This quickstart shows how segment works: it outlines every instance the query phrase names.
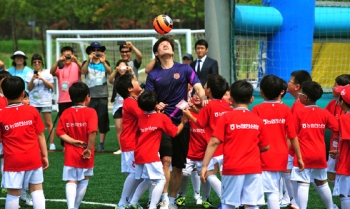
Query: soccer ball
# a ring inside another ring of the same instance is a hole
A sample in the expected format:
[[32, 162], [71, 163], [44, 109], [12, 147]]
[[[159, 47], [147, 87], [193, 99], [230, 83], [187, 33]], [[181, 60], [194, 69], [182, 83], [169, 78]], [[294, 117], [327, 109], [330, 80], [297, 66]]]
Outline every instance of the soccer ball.
[[154, 28], [156, 32], [163, 35], [168, 33], [172, 30], [173, 24], [173, 23], [172, 19], [168, 16], [164, 14], [158, 16], [154, 19], [153, 24]]

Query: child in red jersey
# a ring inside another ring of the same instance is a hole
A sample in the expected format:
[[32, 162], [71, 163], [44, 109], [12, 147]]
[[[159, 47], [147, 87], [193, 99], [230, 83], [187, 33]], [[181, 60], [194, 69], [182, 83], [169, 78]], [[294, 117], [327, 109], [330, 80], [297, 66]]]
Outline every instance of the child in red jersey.
[[[326, 111], [327, 110], [337, 118], [344, 113], [341, 108], [338, 102], [339, 96], [339, 92], [335, 91], [338, 86], [345, 86], [349, 84], [350, 84], [350, 75], [348, 74], [343, 74], [336, 77], [334, 85], [332, 89], [332, 94], [334, 98], [334, 99], [330, 101], [326, 107]], [[328, 174], [328, 180], [331, 185], [334, 186], [334, 185], [336, 174], [335, 167], [336, 161], [337, 160], [330, 157], [328, 157], [328, 163], [327, 161], [328, 166], [327, 170]], [[332, 132], [330, 136], [330, 151], [337, 150], [338, 150], [339, 136], [339, 132]]]
[[136, 179], [135, 178], [135, 166], [134, 151], [136, 147], [136, 143], [139, 137], [140, 133], [137, 124], [139, 115], [144, 113], [139, 107], [138, 108], [137, 99], [142, 90], [138, 82], [135, 77], [132, 73], [127, 72], [116, 79], [115, 84], [115, 88], [117, 92], [124, 100], [122, 111], [122, 125], [123, 129], [120, 135], [120, 147], [122, 151], [122, 157], [121, 161], [122, 165], [121, 171], [128, 175], [125, 181], [120, 200], [116, 206], [120, 209], [123, 209], [129, 205], [128, 200], [130, 201], [132, 197], [134, 191], [141, 181]]
[[260, 93], [264, 100], [264, 102], [253, 107], [252, 111], [263, 119], [265, 127], [268, 131], [266, 137], [268, 137], [270, 142], [270, 150], [261, 154], [262, 167], [263, 173], [262, 172], [263, 179], [264, 191], [267, 196], [267, 204], [269, 209], [280, 209], [279, 198], [280, 178], [287, 167], [288, 159], [288, 146], [286, 136], [291, 140], [292, 145], [297, 157], [300, 170], [303, 170], [304, 166], [301, 156], [297, 135], [295, 130], [292, 115], [289, 107], [279, 101], [278, 100], [283, 90], [283, 81], [275, 75], [268, 75], [263, 77], [260, 83]]
[[340, 138], [339, 143], [338, 150], [330, 150], [331, 157], [336, 158], [337, 154], [336, 172], [336, 176], [335, 185], [333, 193], [334, 196], [339, 196], [341, 201], [341, 208], [350, 208], [350, 163], [349, 165], [350, 157], [350, 130], [349, 126], [350, 122], [350, 85], [345, 86], [340, 86], [336, 88], [336, 92], [340, 93], [338, 103], [341, 107], [344, 112], [345, 113], [339, 116], [339, 128]]
[[222, 144], [224, 159], [222, 173], [222, 188], [221, 203], [223, 209], [231, 208], [232, 209], [243, 204], [246, 208], [258, 209], [258, 205], [264, 204], [263, 196], [264, 198], [262, 179], [261, 173], [262, 173], [260, 153], [268, 150], [269, 146], [268, 137], [262, 137], [266, 134], [265, 132], [263, 120], [255, 114], [250, 112], [248, 109], [249, 104], [253, 102], [253, 87], [249, 82], [240, 80], [232, 84], [230, 90], [231, 100], [235, 109], [228, 112], [221, 117], [216, 126], [206, 150], [201, 173], [201, 178], [204, 182], [207, 175], [208, 165], [218, 147]]
[[150, 90], [146, 90], [138, 97], [138, 106], [144, 111], [138, 118], [138, 126], [140, 131], [140, 135], [138, 139], [134, 153], [136, 166], [135, 171], [135, 179], [144, 179], [138, 186], [130, 202], [130, 207], [135, 209], [140, 207], [136, 204], [142, 195], [151, 185], [153, 183], [155, 186], [152, 192], [152, 196], [149, 208], [152, 209], [156, 209], [158, 203], [165, 185], [165, 178], [159, 154], [159, 150], [163, 131], [172, 137], [174, 137], [180, 133], [187, 122], [187, 118], [183, 117], [178, 127], [172, 123], [171, 119], [164, 114], [155, 112], [155, 110], [157, 103], [157, 96], [155, 92]]
[[300, 102], [306, 106], [293, 114], [295, 125], [297, 131], [303, 162], [304, 160], [305, 168], [301, 173], [297, 167], [298, 165], [296, 157], [293, 163], [294, 165], [291, 176], [292, 181], [297, 181], [296, 201], [300, 209], [306, 209], [308, 200], [308, 195], [310, 183], [314, 182], [317, 187], [316, 190], [324, 203], [327, 209], [333, 209], [333, 204], [331, 192], [327, 180], [327, 168], [325, 138], [324, 140], [325, 129], [328, 128], [334, 131], [338, 131], [338, 120], [330, 113], [327, 110], [320, 108], [316, 105], [316, 101], [322, 96], [323, 92], [322, 88], [318, 83], [311, 81], [306, 81], [301, 86], [301, 92], [298, 93]]
[[[197, 125], [203, 128], [209, 127], [207, 135], [207, 141], [209, 142], [211, 136], [216, 126], [218, 121], [223, 115], [232, 110], [228, 103], [223, 99], [222, 99], [227, 91], [228, 87], [226, 80], [221, 76], [217, 74], [209, 74], [207, 77], [207, 82], [204, 87], [205, 93], [210, 101], [199, 113], [197, 117], [194, 117], [187, 109], [182, 112], [192, 121]], [[221, 196], [221, 183], [216, 174], [220, 169], [222, 165], [223, 155], [222, 144], [217, 150], [210, 162], [206, 178], [209, 183], [219, 197]], [[208, 198], [203, 200], [202, 206], [206, 208], [210, 208], [211, 204]]]
[[78, 208], [85, 195], [89, 180], [89, 178], [93, 175], [94, 159], [94, 147], [97, 130], [97, 125], [98, 121], [96, 112], [94, 109], [87, 107], [90, 101], [90, 92], [88, 87], [85, 83], [79, 82], [74, 82], [69, 89], [69, 94], [73, 104], [73, 106], [65, 110], [60, 117], [56, 132], [56, 135], [64, 141], [64, 156], [63, 181], [66, 181], [66, 195], [68, 208]]
[[25, 86], [24, 81], [19, 77], [15, 76], [4, 79], [1, 85], [4, 94], [8, 101], [8, 105], [0, 111], [0, 137], [3, 141], [4, 159], [3, 187], [7, 189], [5, 208], [16, 209], [19, 207], [19, 198], [21, 193], [21, 189], [30, 190], [34, 208], [45, 208], [45, 199], [42, 186], [43, 178], [43, 170], [47, 169], [49, 164], [48, 160], [46, 143], [44, 133], [44, 128], [39, 112], [33, 107], [22, 104]]

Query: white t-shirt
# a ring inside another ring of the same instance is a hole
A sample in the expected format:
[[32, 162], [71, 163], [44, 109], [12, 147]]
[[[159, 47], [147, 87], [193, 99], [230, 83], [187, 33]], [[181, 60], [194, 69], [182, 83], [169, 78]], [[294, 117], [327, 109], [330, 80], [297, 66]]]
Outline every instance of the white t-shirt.
[[[52, 106], [52, 90], [48, 88], [45, 86], [43, 81], [39, 79], [35, 79], [33, 82], [34, 86], [32, 90], [27, 93], [29, 93], [30, 105], [32, 106], [39, 107], [43, 107]], [[45, 80], [50, 83], [54, 84], [53, 76], [51, 75], [49, 70], [44, 70], [40, 72], [39, 71], [40, 76]], [[26, 82], [29, 83], [33, 77], [34, 71], [29, 71], [26, 76]]]
[[114, 114], [119, 108], [123, 106], [124, 100], [119, 94], [116, 94], [115, 100], [113, 105], [112, 114], [113, 116]]

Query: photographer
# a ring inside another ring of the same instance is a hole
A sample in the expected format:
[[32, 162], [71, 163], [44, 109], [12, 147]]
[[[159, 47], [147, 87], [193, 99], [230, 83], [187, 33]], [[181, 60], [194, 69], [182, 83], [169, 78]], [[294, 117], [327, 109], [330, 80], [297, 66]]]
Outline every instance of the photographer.
[[86, 53], [89, 55], [87, 60], [83, 62], [82, 70], [82, 74], [85, 75], [86, 83], [90, 90], [90, 94], [91, 100], [88, 106], [95, 109], [98, 115], [98, 125], [100, 133], [100, 142], [96, 152], [104, 152], [104, 142], [106, 134], [109, 130], [108, 105], [108, 96], [107, 75], [111, 75], [111, 70], [109, 62], [106, 60], [106, 56], [104, 53], [106, 47], [101, 45], [99, 42], [92, 42], [86, 49]]
[[[142, 61], [142, 54], [131, 42], [127, 41], [122, 41], [117, 43], [120, 45], [119, 49], [121, 56], [122, 60], [126, 60], [129, 67], [130, 66], [132, 68], [135, 74], [136, 78], [138, 78], [138, 69], [140, 68]], [[131, 60], [132, 51], [134, 51], [137, 59]]]

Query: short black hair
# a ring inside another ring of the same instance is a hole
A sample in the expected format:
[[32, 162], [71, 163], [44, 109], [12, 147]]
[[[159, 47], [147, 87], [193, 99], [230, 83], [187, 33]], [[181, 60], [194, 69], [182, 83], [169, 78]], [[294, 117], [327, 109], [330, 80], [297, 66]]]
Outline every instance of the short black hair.
[[25, 84], [22, 78], [17, 76], [12, 76], [4, 79], [1, 85], [3, 92], [3, 93], [8, 100], [14, 100], [19, 99], [25, 89]]
[[85, 101], [86, 95], [87, 97], [90, 93], [90, 91], [88, 87], [85, 83], [81, 82], [74, 82], [69, 89], [69, 94], [71, 99], [74, 105], [75, 104], [80, 103]]
[[[116, 90], [118, 79], [116, 79], [122, 75], [117, 71], [114, 78], [113, 89], [112, 93], [111, 102], [114, 102], [115, 100], [115, 98], [117, 94], [117, 88]], [[128, 64], [126, 60], [118, 60], [115, 67], [119, 66], [120, 63], [125, 63], [127, 67], [128, 65]]]
[[61, 54], [66, 51], [72, 51], [70, 52], [74, 53], [74, 51], [72, 47], [70, 46], [66, 46], [62, 47], [60, 51], [61, 53]]
[[128, 90], [129, 88], [133, 88], [132, 80], [134, 77], [131, 73], [127, 72], [125, 74], [117, 78], [117, 81], [115, 83], [115, 87], [118, 94], [125, 99], [128, 97], [129, 97], [130, 94]]
[[6, 70], [2, 70], [1, 72], [0, 70], [0, 80], [2, 80], [4, 78], [11, 77], [11, 74], [7, 71]]
[[200, 39], [196, 41], [195, 45], [195, 49], [196, 49], [197, 45], [204, 45], [208, 50], [208, 42], [207, 41], [203, 39]]
[[284, 92], [281, 96], [283, 98], [287, 92], [288, 86], [288, 84], [285, 80], [281, 79], [283, 85], [283, 89], [281, 89], [285, 91]]
[[164, 37], [159, 38], [155, 44], [153, 46], [153, 53], [156, 53], [158, 50], [158, 48], [161, 42], [165, 41], [169, 42], [172, 47], [173, 52], [175, 52], [174, 45], [174, 40], [171, 38], [167, 36], [162, 36]]
[[344, 105], [348, 108], [350, 108], [350, 104], [345, 101], [342, 97], [342, 95], [340, 95], [338, 99], [339, 102], [343, 101]]
[[278, 77], [274, 75], [267, 75], [263, 77], [260, 83], [260, 89], [263, 93], [265, 97], [269, 100], [274, 100], [278, 97], [283, 89], [283, 84], [282, 80]]
[[123, 48], [130, 50], [128, 51], [131, 52], [132, 52], [132, 48], [127, 46], [128, 45], [119, 45], [119, 51], [121, 52]]
[[338, 85], [343, 86], [350, 84], [350, 74], [344, 74], [340, 75], [336, 77], [335, 81]]
[[306, 81], [302, 83], [301, 87], [302, 93], [303, 93], [308, 97], [310, 101], [315, 102], [322, 97], [323, 91], [321, 85], [319, 83], [312, 81]]
[[293, 71], [290, 75], [294, 77], [294, 84], [298, 84], [300, 85], [304, 82], [308, 81], [312, 81], [312, 79], [308, 71], [304, 70], [296, 70], [298, 71]]
[[149, 90], [145, 90], [138, 98], [138, 106], [144, 111], [151, 111], [155, 110], [155, 107], [157, 103], [157, 93], [156, 95], [155, 91]]
[[221, 98], [225, 95], [227, 87], [226, 84], [227, 83], [225, 79], [221, 75], [217, 74], [208, 74], [207, 77], [207, 88], [210, 88], [212, 95], [214, 99], [223, 99]]
[[17, 57], [23, 57], [24, 60], [23, 65], [26, 66], [27, 66], [26, 58], [20, 55], [16, 55], [16, 56], [15, 55], [12, 63], [12, 66], [16, 67], [16, 64], [14, 60], [15, 60], [15, 57], [19, 56]]
[[245, 80], [238, 80], [231, 85], [230, 94], [230, 95], [233, 99], [235, 103], [240, 104], [249, 104], [251, 99], [253, 95], [254, 88], [253, 88], [252, 84]]
[[31, 59], [31, 63], [32, 65], [34, 60], [38, 60], [42, 61], [42, 62], [43, 67], [44, 65], [43, 59], [41, 55], [37, 53], [33, 54], [33, 55]]
[[24, 91], [24, 98], [29, 98], [29, 93], [26, 91]]
[[120, 63], [125, 63], [126, 65], [127, 67], [128, 65], [128, 61], [126, 60], [119, 59], [121, 60], [118, 60], [115, 66], [115, 67], [119, 66]]

